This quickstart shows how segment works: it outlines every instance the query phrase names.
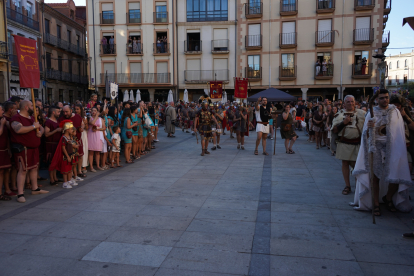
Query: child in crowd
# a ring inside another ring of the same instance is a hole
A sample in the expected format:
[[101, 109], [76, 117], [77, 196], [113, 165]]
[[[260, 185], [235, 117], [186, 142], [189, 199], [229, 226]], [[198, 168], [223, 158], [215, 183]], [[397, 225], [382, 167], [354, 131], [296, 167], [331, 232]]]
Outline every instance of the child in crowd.
[[117, 164], [117, 167], [122, 167], [120, 164], [120, 148], [121, 138], [120, 136], [121, 130], [119, 126], [114, 126], [113, 129], [113, 133], [114, 133], [111, 138], [112, 144], [112, 153], [111, 168], [115, 168], [114, 164], [115, 160]]

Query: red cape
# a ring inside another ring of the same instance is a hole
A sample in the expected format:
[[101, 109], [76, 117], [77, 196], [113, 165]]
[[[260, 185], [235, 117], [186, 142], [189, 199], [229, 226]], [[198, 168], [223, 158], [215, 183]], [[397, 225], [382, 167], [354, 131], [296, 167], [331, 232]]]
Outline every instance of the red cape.
[[62, 134], [62, 136], [57, 147], [51, 163], [49, 167], [49, 171], [57, 170], [58, 171], [62, 173], [66, 173], [72, 169], [72, 165], [69, 166], [66, 161], [64, 164], [62, 147], [63, 145], [62, 141], [64, 137]]

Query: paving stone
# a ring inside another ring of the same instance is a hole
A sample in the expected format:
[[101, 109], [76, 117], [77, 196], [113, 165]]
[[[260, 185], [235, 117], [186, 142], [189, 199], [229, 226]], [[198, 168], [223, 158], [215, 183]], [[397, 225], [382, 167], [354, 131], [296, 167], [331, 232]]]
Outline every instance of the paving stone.
[[201, 207], [204, 203], [207, 198], [207, 196], [195, 196], [184, 195], [180, 196], [166, 196], [164, 197], [160, 196], [156, 198], [150, 202], [150, 205], [174, 206], [186, 206]]
[[136, 215], [123, 225], [125, 227], [153, 228], [156, 229], [173, 230], [182, 231], [186, 230], [188, 226], [191, 222], [190, 218], [173, 217], [161, 216], [156, 216]]
[[138, 213], [139, 215], [156, 216], [163, 216], [180, 217], [193, 218], [196, 214], [197, 213], [199, 208], [195, 207], [169, 206], [148, 205], [142, 210]]
[[400, 245], [378, 244], [359, 243], [350, 244], [352, 251], [356, 258], [360, 262], [383, 263], [392, 264], [409, 265], [413, 265], [414, 253], [414, 249], [412, 244]]
[[178, 269], [160, 268], [155, 275], [156, 276], [178, 276], [176, 275], [185, 276], [234, 276], [237, 274], [227, 274], [208, 272], [202, 271], [188, 270]]
[[252, 222], [237, 221], [223, 220], [218, 220], [204, 219], [200, 220], [195, 218], [191, 223], [187, 229], [187, 231], [205, 232], [226, 234], [245, 235], [253, 235], [255, 227], [255, 224]]
[[87, 261], [94, 261], [98, 262], [133, 265], [155, 267], [159, 267], [163, 262], [172, 249], [171, 247], [147, 245], [110, 242], [103, 242], [81, 259]]
[[184, 231], [180, 231], [157, 229], [142, 228], [132, 227], [121, 227], [110, 235], [106, 240], [113, 242], [128, 243], [141, 244], [152, 245], [169, 246], [173, 246], [179, 239], [183, 232]]
[[39, 221], [27, 220], [15, 219], [11, 218], [3, 221], [0, 224], [0, 232], [6, 233], [21, 234], [34, 235], [38, 235], [51, 228], [58, 223], [56, 222]]
[[1, 233], [0, 236], [0, 244], [1, 244], [0, 248], [0, 252], [6, 253], [11, 251], [23, 244], [29, 240], [34, 238], [34, 236], [28, 235], [17, 234], [13, 234]]
[[119, 213], [115, 213], [107, 211], [83, 211], [65, 221], [71, 223], [81, 223], [99, 225], [120, 226], [129, 220], [134, 215], [129, 214]]
[[99, 241], [82, 240], [50, 237], [37, 236], [18, 247], [11, 252], [14, 254], [28, 254], [49, 257], [56, 257], [65, 258], [80, 259], [99, 244]]
[[204, 271], [208, 272], [227, 273], [246, 275], [248, 272], [250, 258], [250, 254], [216, 250], [196, 249], [174, 248], [162, 264], [161, 268], [178, 268], [188, 270]]
[[372, 263], [358, 262], [358, 263], [365, 275], [366, 276], [378, 276], [399, 275], [412, 275], [413, 271], [413, 266], [411, 265], [395, 265], [387, 263], [387, 264], [376, 263]]
[[64, 221], [72, 217], [81, 211], [79, 210], [64, 210], [60, 209], [56, 210], [51, 209], [31, 208], [13, 217], [13, 218], [18, 219], [26, 220], [45, 221]]
[[331, 214], [311, 213], [305, 213], [283, 212], [272, 212], [271, 217], [272, 223], [285, 224], [311, 225], [328, 226], [333, 227], [337, 226], [336, 221]]
[[225, 200], [210, 198], [208, 198], [205, 202], [203, 206], [203, 208], [217, 209], [232, 209], [251, 210], [256, 210], [258, 205], [258, 201], [235, 200]]
[[143, 209], [146, 205], [142, 204], [142, 206], [140, 203], [136, 204], [125, 203], [121, 204], [117, 202], [113, 202], [101, 201], [102, 202], [97, 202], [93, 203], [90, 207], [85, 210], [88, 211], [107, 211], [115, 213], [134, 214], [136, 214]]
[[53, 227], [42, 234], [42, 236], [47, 236], [51, 237], [64, 238], [84, 240], [103, 241], [117, 229], [118, 229], [118, 226], [97, 225], [93, 224], [72, 223], [62, 222]]
[[232, 210], [225, 210], [215, 209], [205, 208], [201, 208], [197, 214], [196, 217], [198, 219], [215, 219], [226, 220], [245, 221], [249, 221], [253, 222], [256, 221], [257, 213], [256, 211], [252, 210], [242, 210], [238, 209]]
[[108, 263], [91, 261], [77, 260], [68, 270], [63, 276], [71, 276], [75, 275], [80, 276], [88, 276], [92, 275], [107, 276], [111, 276], [115, 275], [124, 276], [134, 275], [145, 276], [152, 276], [157, 272], [157, 268], [153, 267], [132, 265]]

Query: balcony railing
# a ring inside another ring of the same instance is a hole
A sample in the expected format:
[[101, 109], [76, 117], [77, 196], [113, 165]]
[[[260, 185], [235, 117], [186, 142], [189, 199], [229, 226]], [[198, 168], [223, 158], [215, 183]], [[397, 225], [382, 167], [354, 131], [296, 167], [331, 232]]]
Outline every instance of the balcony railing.
[[62, 80], [62, 72], [58, 70], [48, 69], [46, 71], [46, 78], [49, 79], [58, 80]]
[[212, 53], [216, 54], [225, 53], [229, 53], [229, 40], [227, 39], [224, 39], [220, 40], [212, 40], [211, 43], [211, 49]]
[[391, 4], [392, 0], [383, 0], [386, 1], [385, 4], [384, 10], [384, 14], [388, 14], [387, 15], [391, 12], [391, 6], [392, 6]]
[[126, 54], [129, 55], [143, 55], [143, 43], [139, 42], [140, 43], [136, 42], [138, 43], [133, 44], [135, 43], [126, 44]]
[[372, 74], [372, 63], [367, 63], [363, 65], [363, 62], [359, 62], [361, 63], [353, 64], [352, 67], [352, 77], [357, 79], [358, 78], [371, 78]]
[[65, 72], [61, 72], [62, 77], [62, 81], [71, 82], [72, 80], [72, 78], [71, 73]]
[[370, 10], [374, 8], [375, 6], [375, 0], [354, 0], [354, 10]]
[[48, 79], [62, 81], [80, 84], [87, 84], [88, 82], [88, 77], [86, 76], [81, 76], [67, 72], [59, 71], [60, 70], [47, 69], [46, 72], [46, 78]]
[[316, 12], [319, 13], [330, 13], [334, 12], [335, 8], [335, 0], [316, 0]]
[[335, 39], [335, 32], [333, 31], [316, 31], [315, 34], [316, 46], [321, 47], [326, 46], [330, 46], [334, 45]]
[[279, 79], [283, 81], [284, 80], [292, 80], [296, 79], [296, 70], [297, 72], [296, 66], [292, 67], [287, 67], [279, 66]]
[[116, 44], [100, 44], [100, 55], [116, 55]]
[[9, 54], [9, 60], [11, 61], [11, 65], [17, 67], [19, 66], [17, 55]]
[[262, 47], [262, 35], [248, 35], [246, 36], [245, 37], [245, 45], [246, 49], [261, 49]]
[[169, 55], [170, 53], [170, 43], [167, 43], [161, 42], [159, 43], [154, 43], [153, 46], [153, 54], [156, 55]]
[[114, 14], [113, 12], [111, 13], [104, 13], [100, 14], [100, 24], [114, 24], [115, 20], [114, 19]]
[[198, 54], [202, 52], [202, 41], [200, 40], [192, 40], [188, 41], [184, 41], [184, 52], [188, 54]]
[[297, 33], [295, 32], [293, 33], [280, 33], [279, 47], [282, 48], [295, 48], [297, 45], [297, 41], [296, 36], [297, 38]]
[[9, 8], [7, 8], [7, 18], [23, 25], [31, 28], [37, 31], [39, 31], [39, 22], [15, 10], [13, 10]]
[[388, 47], [390, 42], [390, 32], [388, 29], [386, 32], [385, 30], [382, 36], [382, 47]]
[[289, 0], [291, 1], [280, 0], [280, 14], [281, 16], [286, 15], [296, 15], [298, 12], [298, 1], [300, 0]]
[[62, 49], [67, 50], [69, 49], [69, 43], [66, 41], [60, 38], [57, 38], [57, 47]]
[[353, 32], [353, 41], [354, 45], [371, 45], [374, 40], [374, 28], [365, 28], [361, 29], [355, 29]]
[[0, 41], [0, 58], [4, 59], [8, 59], [9, 53], [8, 55], [7, 47], [7, 43], [2, 41]]
[[184, 72], [185, 78], [185, 82], [188, 83], [205, 83], [211, 81], [217, 80], [218, 81], [229, 81], [229, 70], [225, 69], [221, 69], [223, 70], [185, 70]]
[[129, 24], [141, 24], [141, 12], [133, 11], [135, 12], [129, 12], [126, 14], [127, 18], [128, 25]]
[[57, 37], [50, 34], [51, 33], [46, 33], [44, 37], [44, 42], [51, 45], [56, 46], [57, 44]]
[[109, 73], [107, 74], [103, 73], [100, 75], [101, 79], [101, 85], [105, 85], [105, 80], [106, 74], [109, 81], [115, 82], [119, 84], [167, 84], [171, 83], [171, 73]]
[[249, 79], [251, 81], [258, 81], [262, 79], [262, 70], [261, 66], [259, 69], [254, 69], [250, 67], [245, 67], [245, 77]]
[[153, 15], [153, 23], [167, 24], [168, 22], [168, 12], [154, 12]]
[[262, 2], [258, 2], [256, 3], [246, 3], [245, 6], [245, 17], [248, 18], [261, 18], [263, 14], [263, 4]]
[[326, 79], [331, 79], [333, 78], [334, 70], [334, 65], [331, 63], [326, 63], [328, 64], [315, 65], [315, 79], [323, 80]]

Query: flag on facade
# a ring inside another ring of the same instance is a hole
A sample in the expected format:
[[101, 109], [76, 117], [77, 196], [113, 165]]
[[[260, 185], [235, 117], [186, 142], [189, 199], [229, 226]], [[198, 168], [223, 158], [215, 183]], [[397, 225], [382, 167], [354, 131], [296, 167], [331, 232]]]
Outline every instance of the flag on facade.
[[221, 81], [211, 81], [209, 85], [210, 87], [210, 97], [213, 102], [218, 102], [222, 100], [223, 93], [222, 90], [223, 86], [223, 82]]
[[39, 67], [38, 54], [36, 46], [36, 40], [25, 38], [17, 35], [13, 35], [15, 43], [16, 54], [18, 58], [19, 70], [19, 77], [20, 87], [29, 88], [34, 88], [38, 89], [40, 86], [40, 72]]
[[248, 94], [247, 96], [248, 79], [244, 78], [235, 78], [235, 84], [234, 97], [237, 98], [243, 99], [247, 98]]

